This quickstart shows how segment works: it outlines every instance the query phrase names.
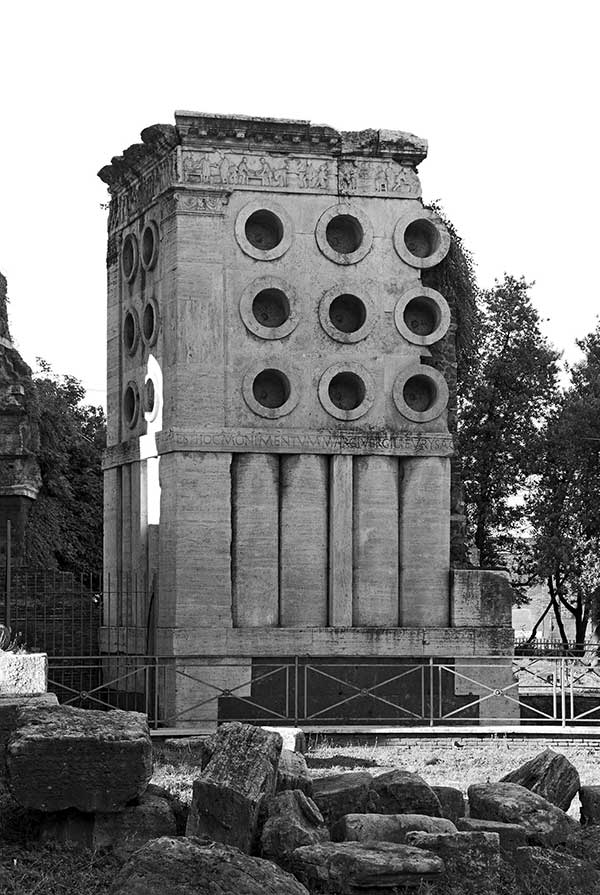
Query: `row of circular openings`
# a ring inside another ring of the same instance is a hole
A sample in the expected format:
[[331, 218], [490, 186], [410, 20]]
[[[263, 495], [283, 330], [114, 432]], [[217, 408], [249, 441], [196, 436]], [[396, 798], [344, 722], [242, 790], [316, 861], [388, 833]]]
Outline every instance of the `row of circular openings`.
[[[370, 220], [361, 207], [335, 205], [324, 211], [317, 223], [315, 235], [318, 246], [324, 255], [338, 264], [351, 264], [360, 261], [371, 249], [374, 233]], [[292, 222], [286, 211], [274, 203], [267, 207], [257, 201], [245, 206], [238, 215], [235, 227], [236, 237], [240, 246], [245, 253], [258, 260], [273, 260], [282, 256], [291, 245], [293, 233]], [[393, 243], [398, 254], [406, 263], [417, 268], [428, 268], [440, 262], [448, 252], [450, 239], [447, 229], [437, 215], [427, 209], [414, 209], [398, 220], [393, 233]]]
[[130, 355], [134, 354], [137, 348], [140, 337], [140, 331], [145, 343], [149, 346], [154, 344], [158, 336], [159, 324], [158, 310], [154, 299], [149, 299], [143, 309], [141, 327], [140, 326], [137, 311], [133, 308], [129, 308], [125, 314], [123, 324], [123, 341], [126, 352]]
[[[328, 414], [338, 419], [348, 421], [358, 419], [368, 412], [375, 399], [375, 386], [372, 378], [366, 369], [357, 364], [340, 364], [329, 367], [320, 378], [318, 388], [319, 401]], [[437, 418], [446, 407], [448, 400], [448, 387], [443, 377], [437, 370], [414, 363], [397, 376], [392, 389], [392, 397], [399, 412], [406, 418], [415, 422], [426, 422]], [[256, 367], [247, 372], [242, 383], [242, 392], [247, 405], [257, 415], [272, 419], [288, 415], [296, 406], [299, 399], [298, 390], [292, 387], [290, 373], [275, 367], [262, 368]]]
[[150, 221], [144, 226], [141, 237], [141, 253], [138, 247], [138, 242], [136, 237], [133, 233], [129, 233], [124, 237], [121, 255], [121, 263], [123, 275], [128, 282], [132, 282], [136, 275], [140, 261], [146, 271], [152, 270], [155, 266], [157, 261], [159, 244], [158, 229], [154, 221]]
[[[254, 281], [244, 290], [240, 302], [240, 314], [247, 329], [256, 336], [269, 340], [282, 338], [290, 334], [299, 323], [297, 294], [291, 285], [278, 278], [264, 277]], [[394, 316], [397, 329], [410, 343], [424, 346], [432, 344], [445, 336], [449, 326], [451, 317], [448, 305], [441, 293], [428, 287], [415, 286], [403, 293], [397, 301]], [[325, 332], [335, 340], [346, 343], [353, 343], [364, 339], [372, 330], [377, 318], [377, 308], [375, 302], [365, 294], [361, 297], [352, 292], [344, 291], [344, 286], [338, 285], [326, 292], [320, 300], [318, 312], [321, 325]]]
[[123, 395], [123, 414], [126, 425], [130, 428], [134, 428], [137, 424], [142, 410], [146, 416], [150, 421], [156, 414], [157, 406], [156, 389], [152, 379], [148, 378], [145, 383], [141, 395], [137, 384], [134, 380], [128, 382]]

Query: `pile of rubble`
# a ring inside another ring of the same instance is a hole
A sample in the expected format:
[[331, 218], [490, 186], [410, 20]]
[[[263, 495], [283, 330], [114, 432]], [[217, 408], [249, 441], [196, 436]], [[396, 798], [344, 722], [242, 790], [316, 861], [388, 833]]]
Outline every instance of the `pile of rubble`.
[[575, 795], [580, 792], [583, 823], [600, 823], [600, 787], [581, 787], [577, 770], [560, 754], [547, 750], [498, 782], [469, 786], [467, 803], [459, 789], [429, 786], [419, 775], [403, 770], [338, 774], [312, 780], [302, 754], [286, 749], [278, 732], [239, 723], [225, 724], [199, 746], [197, 777], [189, 810], [163, 790], [148, 783], [152, 775], [151, 744], [145, 717], [128, 711], [94, 712], [56, 706], [21, 708], [6, 748], [6, 775], [13, 796], [24, 807], [39, 813], [42, 836], [93, 847], [112, 847], [126, 860], [113, 886], [113, 895], [158, 895], [164, 893], [238, 892], [247, 895], [305, 895], [324, 892], [333, 895], [386, 895], [442, 878], [448, 866], [474, 881], [487, 879], [499, 866], [501, 854], [526, 873], [552, 860], [554, 870], [572, 885], [577, 880], [600, 883], [600, 876], [591, 864], [563, 852], [559, 860], [551, 849], [567, 841], [579, 824], [565, 813]]

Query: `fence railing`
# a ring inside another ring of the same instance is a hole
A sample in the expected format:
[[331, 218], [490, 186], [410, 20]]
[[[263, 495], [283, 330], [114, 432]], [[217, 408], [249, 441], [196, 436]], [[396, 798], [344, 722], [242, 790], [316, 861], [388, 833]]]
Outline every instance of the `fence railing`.
[[13, 568], [0, 585], [0, 606], [5, 607], [1, 620], [8, 624], [19, 641], [31, 650], [42, 650], [55, 657], [96, 656], [105, 651], [107, 643], [119, 640], [120, 649], [129, 652], [146, 651], [151, 647], [149, 631], [153, 601], [153, 584], [134, 574], [125, 574], [116, 579], [99, 575], [19, 568]]
[[104, 654], [93, 657], [50, 658], [49, 686], [61, 703], [97, 709], [118, 707], [146, 712], [153, 728], [199, 725], [209, 721], [234, 720], [266, 724], [301, 724], [307, 726], [383, 724], [398, 726], [489, 724], [588, 726], [600, 725], [600, 671], [588, 661], [570, 657], [467, 657], [450, 659], [404, 659], [396, 661], [357, 660], [340, 662], [324, 658], [295, 657], [284, 660], [243, 657], [237, 659]]

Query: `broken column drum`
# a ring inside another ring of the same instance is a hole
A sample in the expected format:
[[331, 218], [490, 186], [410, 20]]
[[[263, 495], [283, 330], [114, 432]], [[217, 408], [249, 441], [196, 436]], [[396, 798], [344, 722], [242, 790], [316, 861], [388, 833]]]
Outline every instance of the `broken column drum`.
[[[105, 571], [116, 581], [133, 572], [158, 581], [152, 617], [154, 651], [163, 656], [212, 656], [211, 666], [194, 677], [244, 696], [250, 659], [303, 656], [371, 659], [424, 654], [424, 628], [433, 652], [443, 656], [483, 653], [510, 640], [510, 629], [451, 629], [450, 534], [450, 459], [453, 449], [447, 406], [455, 400], [444, 371], [454, 364], [456, 327], [445, 296], [422, 283], [422, 272], [439, 264], [449, 251], [450, 237], [439, 216], [422, 204], [417, 165], [426, 158], [426, 142], [407, 133], [386, 131], [344, 133], [308, 123], [180, 112], [175, 126], [157, 125], [143, 131], [141, 140], [99, 173], [111, 191], [108, 252], [108, 447], [106, 457]], [[198, 709], [198, 680], [180, 678], [163, 697], [181, 722], [216, 718], [217, 701]], [[113, 615], [105, 626], [130, 626], [139, 652], [147, 635], [148, 616], [127, 620]], [[125, 641], [106, 632], [105, 644]]]

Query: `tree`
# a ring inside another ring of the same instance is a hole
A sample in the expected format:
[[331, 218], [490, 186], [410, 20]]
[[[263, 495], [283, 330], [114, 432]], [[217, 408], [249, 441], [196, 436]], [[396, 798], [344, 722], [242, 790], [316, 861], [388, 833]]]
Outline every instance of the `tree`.
[[102, 540], [103, 512], [101, 459], [106, 437], [105, 417], [102, 408], [81, 404], [86, 394], [82, 384], [75, 377], [55, 375], [47, 363], [38, 358], [39, 371], [34, 378], [35, 410], [39, 432], [39, 462], [42, 479], [40, 492], [30, 511], [25, 536], [25, 562], [28, 566], [78, 572], [99, 572], [102, 567]]
[[543, 434], [540, 473], [534, 484], [528, 505], [534, 536], [532, 542], [534, 567], [537, 578], [547, 583], [549, 601], [546, 611], [553, 611], [563, 644], [567, 647], [568, 640], [563, 619], [571, 616], [575, 625], [575, 640], [578, 645], [585, 642], [590, 621], [600, 628], [600, 451], [600, 324], [596, 331], [577, 343], [584, 353], [584, 359], [570, 370], [571, 383], [548, 418]]
[[506, 275], [494, 287], [481, 293], [475, 335], [475, 354], [469, 377], [462, 387], [459, 402], [458, 449], [463, 459], [465, 499], [469, 527], [483, 567], [505, 564], [506, 553], [511, 551], [524, 516], [524, 506], [521, 497], [530, 477], [537, 470], [542, 426], [557, 398], [558, 355], [541, 333], [539, 316], [532, 304], [529, 293], [530, 285], [523, 279]]

